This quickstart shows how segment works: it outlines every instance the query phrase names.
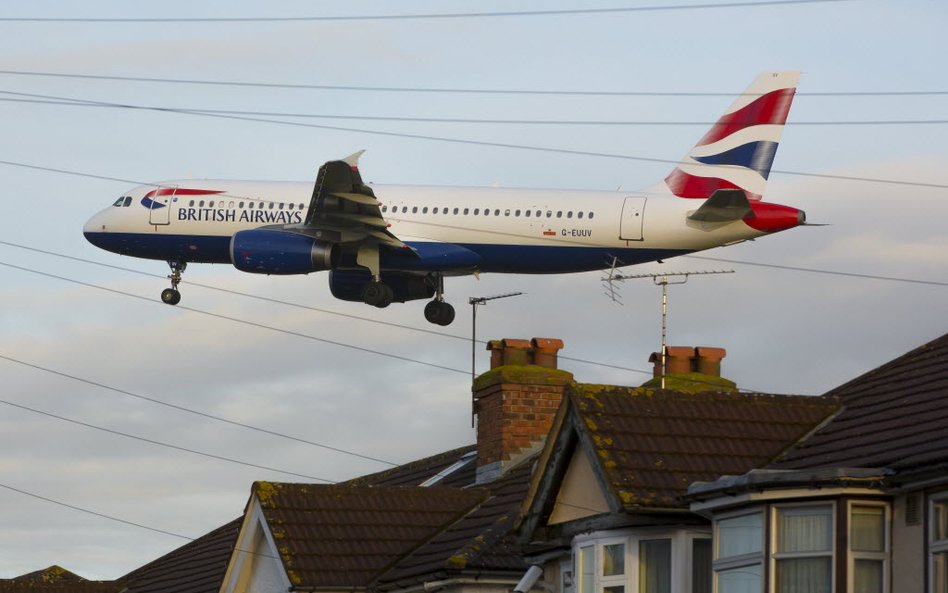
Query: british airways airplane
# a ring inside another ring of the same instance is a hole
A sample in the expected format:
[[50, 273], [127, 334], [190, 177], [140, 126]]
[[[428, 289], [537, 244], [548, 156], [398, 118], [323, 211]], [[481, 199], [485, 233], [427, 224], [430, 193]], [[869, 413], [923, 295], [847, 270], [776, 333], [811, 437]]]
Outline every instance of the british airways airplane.
[[767, 72], [760, 74], [661, 183], [642, 192], [618, 192], [364, 185], [357, 166], [360, 153], [321, 165], [314, 183], [206, 180], [175, 180], [132, 188], [84, 224], [84, 235], [92, 244], [114, 253], [169, 262], [171, 287], [161, 293], [162, 302], [174, 305], [181, 301], [178, 286], [188, 263], [228, 263], [245, 272], [282, 275], [329, 271], [329, 288], [334, 297], [384, 308], [393, 302], [429, 299], [424, 315], [429, 322], [446, 326], [454, 320], [454, 308], [444, 300], [444, 277], [484, 273], [565, 273], [591, 271], [654, 261], [743, 241], [805, 224], [803, 211], [761, 200], [799, 77], [799, 72]]

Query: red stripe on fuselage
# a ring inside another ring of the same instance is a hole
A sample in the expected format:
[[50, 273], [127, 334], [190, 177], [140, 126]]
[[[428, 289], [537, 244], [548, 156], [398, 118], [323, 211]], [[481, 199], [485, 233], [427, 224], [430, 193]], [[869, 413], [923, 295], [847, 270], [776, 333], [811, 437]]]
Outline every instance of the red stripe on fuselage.
[[143, 198], [150, 198], [158, 196], [177, 195], [214, 195], [224, 193], [224, 190], [207, 190], [199, 189], [177, 188], [161, 188], [148, 192]]

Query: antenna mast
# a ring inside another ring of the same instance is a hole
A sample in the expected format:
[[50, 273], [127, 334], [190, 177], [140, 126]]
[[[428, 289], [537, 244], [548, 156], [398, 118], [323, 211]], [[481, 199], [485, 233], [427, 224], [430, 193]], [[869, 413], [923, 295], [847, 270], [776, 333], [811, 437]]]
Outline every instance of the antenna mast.
[[661, 389], [665, 389], [667, 354], [667, 287], [671, 284], [685, 284], [690, 276], [697, 275], [727, 274], [734, 273], [734, 270], [715, 270], [711, 271], [697, 271], [653, 274], [623, 275], [612, 275], [609, 279], [610, 283], [614, 281], [621, 281], [632, 279], [651, 278], [654, 284], [662, 287], [662, 302], [661, 355]]

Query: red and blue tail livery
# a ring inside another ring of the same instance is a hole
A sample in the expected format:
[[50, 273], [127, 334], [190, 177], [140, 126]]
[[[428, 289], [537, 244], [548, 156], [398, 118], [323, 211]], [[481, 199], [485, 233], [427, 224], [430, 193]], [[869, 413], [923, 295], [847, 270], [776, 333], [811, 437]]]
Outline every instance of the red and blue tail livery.
[[581, 272], [650, 262], [739, 242], [804, 224], [803, 211], [761, 200], [800, 74], [794, 72], [763, 72], [707, 132], [665, 180], [646, 192], [621, 192], [366, 185], [357, 166], [362, 152], [321, 165], [313, 182], [176, 180], [135, 187], [87, 221], [83, 234], [93, 245], [122, 255], [168, 261], [172, 286], [160, 294], [168, 305], [180, 302], [179, 284], [188, 263], [227, 263], [244, 272], [271, 275], [306, 274], [327, 270], [330, 292], [337, 298], [386, 308], [390, 303], [430, 299], [424, 310], [427, 321], [445, 326], [454, 320], [454, 309], [444, 298], [445, 277], [484, 273], [539, 274]]
[[750, 200], [759, 200], [764, 192], [779, 142], [794, 96], [799, 77], [799, 72], [767, 72], [760, 75], [718, 120], [665, 180], [669, 191], [681, 198], [706, 199], [719, 189], [742, 189]]

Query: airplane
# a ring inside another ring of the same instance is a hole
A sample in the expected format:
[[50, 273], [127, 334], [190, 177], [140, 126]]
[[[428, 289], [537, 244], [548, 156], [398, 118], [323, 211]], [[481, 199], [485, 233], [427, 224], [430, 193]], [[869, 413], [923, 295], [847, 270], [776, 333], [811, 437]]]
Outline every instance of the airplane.
[[365, 185], [357, 164], [363, 150], [341, 160], [328, 161], [319, 168], [315, 182], [176, 180], [134, 187], [88, 220], [83, 229], [86, 239], [99, 248], [127, 256], [168, 261], [171, 286], [161, 292], [161, 301], [175, 306], [181, 299], [178, 287], [188, 263], [225, 263], [252, 274], [285, 275], [327, 271], [332, 296], [383, 308], [394, 302], [430, 299], [423, 312], [429, 323], [450, 325], [456, 311], [444, 298], [444, 277], [484, 273], [549, 274], [602, 270], [649, 262], [749, 240], [806, 224], [803, 210], [761, 200], [799, 79], [799, 71], [762, 72], [662, 181], [643, 192], [626, 192]]

